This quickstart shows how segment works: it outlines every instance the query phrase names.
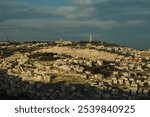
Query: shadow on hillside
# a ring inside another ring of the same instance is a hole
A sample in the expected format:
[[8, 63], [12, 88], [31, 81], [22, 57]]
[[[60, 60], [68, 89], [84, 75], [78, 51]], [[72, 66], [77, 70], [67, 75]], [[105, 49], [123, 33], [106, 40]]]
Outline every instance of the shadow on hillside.
[[31, 52], [37, 49], [37, 48], [32, 47], [30, 48], [25, 47], [23, 48], [24, 47], [17, 48], [13, 47], [15, 48], [9, 48], [5, 47], [7, 48], [0, 48], [0, 58], [6, 58], [11, 56], [15, 53], [13, 52], [18, 52], [22, 53]]
[[65, 82], [51, 83], [46, 84], [44, 83], [38, 82], [34, 83], [30, 83], [26, 81], [22, 81], [21, 78], [15, 76], [11, 76], [9, 75], [4, 71], [0, 70], [0, 99], [3, 100], [46, 100], [89, 100], [111, 99], [150, 99], [150, 96], [146, 95], [142, 96], [143, 97], [138, 97], [135, 95], [130, 95], [130, 93], [128, 93], [124, 92], [119, 89], [119, 90], [118, 94], [111, 94], [112, 90], [99, 90], [98, 88], [90, 86], [91, 85], [85, 84], [86, 85], [80, 84], [69, 84]]

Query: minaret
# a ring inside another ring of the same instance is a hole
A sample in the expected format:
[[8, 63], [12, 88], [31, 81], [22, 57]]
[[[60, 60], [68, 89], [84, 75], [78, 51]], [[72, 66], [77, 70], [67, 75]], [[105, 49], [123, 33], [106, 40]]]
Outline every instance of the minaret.
[[92, 34], [90, 32], [90, 38], [89, 42], [90, 44], [93, 40], [92, 38]]

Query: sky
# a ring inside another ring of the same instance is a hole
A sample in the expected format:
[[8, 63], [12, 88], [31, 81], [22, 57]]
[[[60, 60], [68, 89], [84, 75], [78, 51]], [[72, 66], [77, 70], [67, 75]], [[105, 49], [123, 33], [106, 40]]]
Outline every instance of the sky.
[[89, 33], [93, 34], [93, 40], [97, 40], [106, 42], [119, 44], [134, 48], [141, 49], [146, 49], [150, 48], [150, 0], [0, 0], [0, 41], [6, 40], [7, 36], [10, 41], [18, 41], [22, 42], [27, 41], [52, 41], [59, 40], [61, 37], [65, 40], [72, 40], [76, 41], [83, 40], [89, 40]]

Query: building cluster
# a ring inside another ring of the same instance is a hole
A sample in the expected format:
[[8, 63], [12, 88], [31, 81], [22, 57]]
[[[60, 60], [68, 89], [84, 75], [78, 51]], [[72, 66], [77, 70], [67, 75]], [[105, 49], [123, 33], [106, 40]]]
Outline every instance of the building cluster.
[[[1, 56], [0, 63], [0, 70], [5, 71], [5, 75], [3, 72], [0, 73], [1, 92], [2, 90], [6, 95], [20, 97], [23, 99], [27, 94], [29, 99], [150, 99], [150, 58], [148, 57], [144, 58], [140, 55], [138, 50], [133, 49], [124, 47], [109, 45], [101, 43], [97, 45], [90, 43], [83, 45], [85, 48], [98, 50], [99, 52], [104, 51], [116, 55], [116, 59], [112, 61], [108, 61], [104, 59], [84, 58], [76, 56], [70, 56], [65, 54], [51, 53], [53, 52], [45, 53], [38, 53], [33, 50], [44, 48], [48, 48], [53, 45], [45, 43], [31, 44], [32, 43], [24, 45], [23, 44], [17, 45], [4, 45], [0, 48], [2, 53], [4, 49], [9, 47], [13, 50], [12, 54], [6, 57]], [[79, 42], [74, 44], [69, 41], [68, 46], [65, 42], [65, 46], [73, 48], [80, 49], [80, 46], [75, 45], [81, 43]], [[15, 48], [21, 48], [28, 48], [27, 51], [20, 51]], [[59, 84], [60, 82], [64, 82], [64, 84]], [[12, 80], [14, 76], [16, 80]], [[60, 42], [58, 46], [61, 46]], [[58, 84], [55, 87], [54, 84]], [[42, 88], [47, 86], [47, 88]], [[73, 44], [73, 46], [70, 45]]]

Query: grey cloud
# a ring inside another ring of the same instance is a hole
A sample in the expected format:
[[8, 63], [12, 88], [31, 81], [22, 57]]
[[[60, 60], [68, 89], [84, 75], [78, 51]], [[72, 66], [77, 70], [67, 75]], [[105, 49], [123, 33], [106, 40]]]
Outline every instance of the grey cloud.
[[112, 28], [117, 26], [119, 25], [118, 22], [114, 21], [99, 21], [93, 20], [83, 21], [69, 20], [55, 21], [45, 20], [29, 19], [23, 20], [19, 19], [16, 19], [12, 20], [7, 20], [3, 22], [0, 23], [0, 26], [5, 27], [14, 27], [21, 28], [25, 27], [32, 28], [45, 28], [50, 27], [54, 29], [55, 28], [61, 28], [59, 27], [66, 28], [73, 28], [88, 27], [92, 27], [106, 29], [112, 29]]
[[43, 15], [41, 14], [50, 15], [61, 16], [65, 18], [71, 19], [75, 18], [73, 19], [77, 18], [82, 17], [90, 17], [92, 13], [94, 10], [93, 8], [82, 8], [74, 6], [68, 6], [64, 7], [55, 7], [43, 8], [35, 9], [35, 11], [33, 12]]
[[33, 15], [32, 10], [32, 8], [31, 8], [25, 4], [20, 1], [15, 0], [13, 1], [5, 0], [7, 1], [0, 1], [0, 17], [1, 21], [3, 21], [9, 19], [17, 19], [21, 18], [19, 19], [27, 18]]
[[41, 8], [36, 7], [32, 7], [29, 5], [23, 2], [15, 1], [5, 1], [0, 4], [0, 22], [9, 19], [41, 19], [48, 18], [53, 20], [54, 19], [58, 19], [60, 20], [65, 18], [70, 19], [90, 18], [93, 13], [94, 9], [92, 7], [88, 8], [83, 7], [79, 6], [69, 6], [55, 7], [49, 6], [51, 7], [39, 7]]
[[129, 25], [144, 25], [148, 22], [144, 20], [129, 20], [129, 22], [128, 20], [126, 24]]
[[150, 11], [150, 1], [146, 0], [109, 0], [109, 1], [97, 4], [91, 5], [91, 7], [95, 8], [95, 14], [93, 14], [93, 17], [95, 17], [102, 20], [106, 20], [108, 19], [124, 21], [129, 20], [134, 20], [138, 19], [140, 20], [145, 19], [149, 20], [150, 18], [150, 14], [148, 14]]
[[103, 2], [110, 1], [108, 0], [73, 0], [74, 3], [82, 5], [89, 5]]

